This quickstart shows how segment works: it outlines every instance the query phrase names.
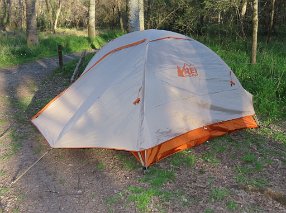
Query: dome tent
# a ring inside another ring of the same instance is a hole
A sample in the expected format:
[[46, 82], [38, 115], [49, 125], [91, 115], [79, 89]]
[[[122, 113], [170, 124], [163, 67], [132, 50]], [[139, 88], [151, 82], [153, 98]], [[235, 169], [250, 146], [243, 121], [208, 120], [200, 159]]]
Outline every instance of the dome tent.
[[32, 122], [44, 136], [53, 148], [105, 148], [129, 151], [146, 167], [172, 154], [200, 144], [212, 138], [240, 129], [257, 127], [257, 123], [253, 117], [255, 114], [252, 102], [252, 95], [244, 89], [234, 74], [221, 58], [211, 50], [196, 40], [177, 33], [161, 30], [145, 30], [127, 34], [108, 43], [93, 57], [80, 77], [69, 87], [50, 102], [32, 118]]

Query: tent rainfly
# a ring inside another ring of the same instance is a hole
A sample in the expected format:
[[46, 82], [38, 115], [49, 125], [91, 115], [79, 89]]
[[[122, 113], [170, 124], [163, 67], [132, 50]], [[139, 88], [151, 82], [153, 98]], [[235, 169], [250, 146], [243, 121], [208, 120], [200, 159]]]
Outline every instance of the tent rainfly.
[[211, 50], [196, 40], [177, 33], [161, 30], [145, 30], [127, 34], [108, 43], [93, 57], [80, 77], [69, 87], [50, 102], [31, 119], [33, 123], [45, 137], [52, 148], [103, 148], [129, 151], [146, 167], [172, 154], [200, 144], [210, 139], [239, 129], [254, 128], [258, 126], [254, 118], [255, 113], [252, 101], [252, 95], [244, 89], [232, 71], [220, 57]]

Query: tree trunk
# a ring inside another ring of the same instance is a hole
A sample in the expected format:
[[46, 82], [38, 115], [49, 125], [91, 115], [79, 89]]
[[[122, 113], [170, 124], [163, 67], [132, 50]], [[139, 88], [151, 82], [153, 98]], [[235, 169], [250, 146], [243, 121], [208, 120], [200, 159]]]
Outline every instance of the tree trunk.
[[275, 9], [275, 0], [272, 0], [271, 3], [271, 8], [270, 17], [270, 21], [268, 31], [267, 39], [267, 43], [270, 41], [272, 32], [273, 30], [274, 17]]
[[7, 4], [6, 0], [4, 0], [3, 3], [3, 5], [1, 9], [1, 15], [0, 26], [0, 30], [4, 30], [5, 26], [5, 22], [7, 13]]
[[221, 11], [218, 11], [218, 24], [221, 24]]
[[128, 24], [128, 31], [131, 32], [140, 30], [139, 23], [139, 13], [138, 0], [129, 0], [128, 3], [129, 15]]
[[126, 32], [130, 31], [129, 30], [129, 0], [125, 0], [125, 10], [124, 23], [124, 27]]
[[26, 4], [25, 0], [21, 0], [22, 2], [22, 29], [23, 29], [27, 28], [26, 23], [25, 19], [26, 20], [27, 19], [26, 8]]
[[137, 31], [142, 30], [144, 30], [144, 0], [129, 0], [129, 32]]
[[139, 1], [138, 5], [139, 3], [139, 27], [140, 31], [144, 30], [145, 29], [144, 26], [144, 0], [137, 0]]
[[247, 8], [247, 0], [242, 0], [242, 4], [241, 9], [240, 11], [238, 5], [237, 8], [237, 14], [239, 19], [241, 30], [241, 34], [244, 39], [246, 38], [244, 28], [244, 21]]
[[145, 20], [147, 20], [146, 26], [148, 28], [146, 29], [150, 29], [151, 24], [150, 20], [151, 8], [151, 0], [147, 0], [147, 8]]
[[54, 24], [52, 11], [50, 3], [50, 0], [45, 0], [47, 10], [47, 14], [49, 21], [49, 27], [52, 32], [53, 29], [53, 24]]
[[6, 31], [10, 21], [11, 7], [11, 0], [4, 0], [3, 3], [3, 9], [0, 25], [0, 30], [2, 30]]
[[90, 0], [89, 5], [89, 14], [88, 29], [88, 37], [91, 39], [95, 37], [95, 0]]
[[244, 19], [246, 13], [247, 7], [247, 0], [243, 0], [242, 2], [241, 13], [242, 14], [240, 14], [242, 19]]
[[61, 0], [59, 0], [59, 4], [56, 12], [55, 20], [53, 26], [53, 33], [56, 33], [57, 27], [57, 25], [59, 17], [61, 10], [62, 4]]
[[19, 8], [19, 14], [18, 21], [18, 25], [22, 31], [23, 28], [23, 11], [24, 7], [23, 9], [23, 4], [22, 0], [18, 0]]
[[26, 0], [26, 26], [27, 40], [27, 44], [30, 48], [31, 47], [38, 44], [37, 26], [36, 15], [36, 0]]
[[117, 0], [117, 9], [118, 15], [120, 26], [121, 31], [124, 31], [124, 23], [122, 13], [122, 0]]
[[253, 0], [253, 18], [252, 20], [253, 24], [252, 41], [252, 47], [251, 62], [252, 64], [256, 64], [257, 47], [257, 42], [258, 26], [258, 0]]
[[8, 0], [7, 2], [8, 4], [7, 19], [6, 20], [5, 29], [6, 31], [9, 30], [10, 21], [12, 10], [12, 0]]

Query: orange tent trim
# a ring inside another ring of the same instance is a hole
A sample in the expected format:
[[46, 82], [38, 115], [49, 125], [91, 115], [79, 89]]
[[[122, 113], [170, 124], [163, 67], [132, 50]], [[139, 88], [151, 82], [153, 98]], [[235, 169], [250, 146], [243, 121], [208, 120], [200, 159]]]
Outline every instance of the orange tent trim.
[[93, 68], [95, 66], [101, 61], [109, 55], [118, 51], [134, 46], [138, 45], [145, 42], [146, 40], [147, 39], [142, 39], [142, 40], [128, 44], [114, 49], [110, 51], [104, 55], [95, 63], [89, 68], [88, 67], [87, 71], [83, 73], [83, 75]]
[[[161, 160], [166, 157], [189, 148], [199, 145], [203, 143], [212, 138], [220, 136], [232, 132], [236, 130], [248, 128], [257, 128], [258, 126], [253, 116], [246, 116], [239, 118], [235, 119], [221, 122], [219, 123], [211, 124], [207, 126], [195, 129], [171, 139], [163, 143], [152, 148], [147, 149], [140, 152], [141, 157], [145, 165], [143, 166], [147, 167]], [[131, 152], [136, 158], [140, 163], [141, 161], [138, 152]]]

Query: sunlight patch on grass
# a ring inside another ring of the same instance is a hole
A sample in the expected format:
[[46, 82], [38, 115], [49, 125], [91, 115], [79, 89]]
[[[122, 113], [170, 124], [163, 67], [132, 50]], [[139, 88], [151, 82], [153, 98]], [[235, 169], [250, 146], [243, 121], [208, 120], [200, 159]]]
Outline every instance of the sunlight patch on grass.
[[6, 119], [0, 119], [0, 128], [2, 126], [6, 126], [8, 122]]
[[57, 55], [57, 45], [61, 44], [63, 47], [63, 53], [65, 54], [73, 52], [78, 52], [91, 49], [91, 42], [96, 48], [101, 48], [104, 44], [113, 39], [123, 34], [122, 32], [118, 31], [106, 31], [97, 35], [93, 41], [90, 41], [87, 35], [84, 36], [75, 32], [70, 31], [69, 33], [65, 33], [51, 34], [45, 32], [39, 34], [39, 45], [31, 48], [27, 48], [25, 34], [24, 32], [20, 32], [16, 35], [0, 33], [0, 67], [7, 67], [12, 65], [21, 64], [26, 62], [35, 60], [40, 58], [49, 57]]
[[136, 206], [140, 211], [141, 212], [146, 212], [148, 208], [148, 207], [152, 200], [154, 196], [158, 196], [160, 195], [160, 191], [156, 189], [150, 188], [146, 189], [142, 187], [131, 186], [127, 189], [130, 191], [130, 195], [128, 197], [128, 201], [133, 202], [135, 202]]

